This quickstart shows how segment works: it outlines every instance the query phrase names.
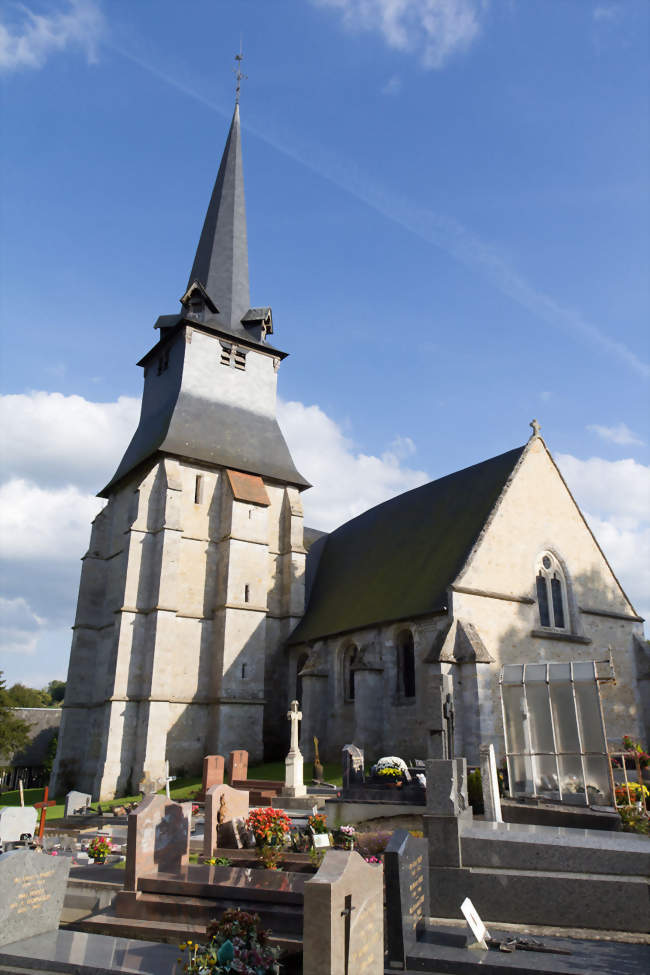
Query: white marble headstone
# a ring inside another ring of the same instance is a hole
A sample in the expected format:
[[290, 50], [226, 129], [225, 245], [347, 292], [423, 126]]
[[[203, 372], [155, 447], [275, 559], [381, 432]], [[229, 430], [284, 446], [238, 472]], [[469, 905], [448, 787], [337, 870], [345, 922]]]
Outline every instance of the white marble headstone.
[[36, 809], [30, 806], [6, 806], [0, 808], [0, 842], [4, 844], [19, 842], [21, 834], [29, 834], [33, 836], [36, 828], [37, 814]]

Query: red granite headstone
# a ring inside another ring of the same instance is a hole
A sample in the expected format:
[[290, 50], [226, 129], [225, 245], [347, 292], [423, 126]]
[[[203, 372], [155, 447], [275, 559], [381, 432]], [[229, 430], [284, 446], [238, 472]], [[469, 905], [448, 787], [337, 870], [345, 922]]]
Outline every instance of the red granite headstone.
[[245, 750], [235, 750], [230, 753], [228, 761], [228, 769], [229, 783], [243, 781], [247, 779], [248, 765], [248, 752]]
[[124, 886], [127, 891], [136, 891], [139, 877], [159, 872], [177, 872], [188, 865], [191, 827], [191, 802], [177, 803], [159, 795], [148, 795], [128, 817], [127, 836], [127, 854]]
[[223, 784], [224, 780], [225, 761], [223, 756], [219, 755], [209, 755], [204, 757], [203, 764], [203, 774], [200, 798], [204, 798], [207, 792], [212, 786]]
[[211, 787], [206, 794], [205, 801], [204, 846], [203, 852], [205, 857], [212, 857], [217, 846], [218, 827], [236, 818], [245, 818], [249, 811], [249, 792], [231, 788], [227, 785], [222, 784]]

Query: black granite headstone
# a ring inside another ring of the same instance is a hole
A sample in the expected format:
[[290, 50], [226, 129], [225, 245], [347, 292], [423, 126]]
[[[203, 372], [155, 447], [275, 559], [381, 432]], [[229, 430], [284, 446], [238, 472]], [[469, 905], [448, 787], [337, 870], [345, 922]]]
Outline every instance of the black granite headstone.
[[386, 895], [386, 920], [388, 955], [388, 968], [405, 969], [407, 952], [415, 944], [429, 914], [429, 888], [427, 843], [425, 839], [415, 838], [408, 831], [400, 829], [394, 832], [384, 852], [384, 860]]
[[345, 789], [351, 786], [364, 784], [364, 751], [353, 744], [345, 744], [342, 750], [343, 778], [343, 788]]

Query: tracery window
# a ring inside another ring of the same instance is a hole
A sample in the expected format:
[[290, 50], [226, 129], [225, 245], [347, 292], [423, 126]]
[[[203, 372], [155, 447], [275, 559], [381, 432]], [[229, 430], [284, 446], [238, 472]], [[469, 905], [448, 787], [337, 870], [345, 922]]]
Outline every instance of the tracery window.
[[345, 701], [354, 701], [355, 697], [355, 675], [354, 666], [357, 660], [357, 647], [353, 644], [345, 649], [343, 653], [343, 665], [342, 669], [343, 673], [343, 693]]
[[536, 578], [536, 590], [540, 623], [542, 627], [558, 629], [568, 629], [568, 609], [566, 580], [562, 569], [556, 557], [549, 552], [545, 552], [538, 558]]
[[397, 690], [398, 696], [406, 698], [414, 698], [416, 693], [415, 684], [415, 664], [414, 643], [412, 633], [407, 630], [399, 634], [397, 641]]

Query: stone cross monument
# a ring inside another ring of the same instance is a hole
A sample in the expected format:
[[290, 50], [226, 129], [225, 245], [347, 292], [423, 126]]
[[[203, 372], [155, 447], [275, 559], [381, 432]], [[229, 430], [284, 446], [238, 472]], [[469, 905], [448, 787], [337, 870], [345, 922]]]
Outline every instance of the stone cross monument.
[[287, 714], [287, 718], [291, 721], [291, 728], [290, 749], [285, 760], [285, 784], [281, 795], [294, 797], [306, 795], [307, 791], [303, 781], [303, 758], [298, 745], [299, 734], [298, 725], [302, 718], [302, 712], [298, 710], [299, 706], [298, 701], [294, 700], [291, 704], [290, 710]]

